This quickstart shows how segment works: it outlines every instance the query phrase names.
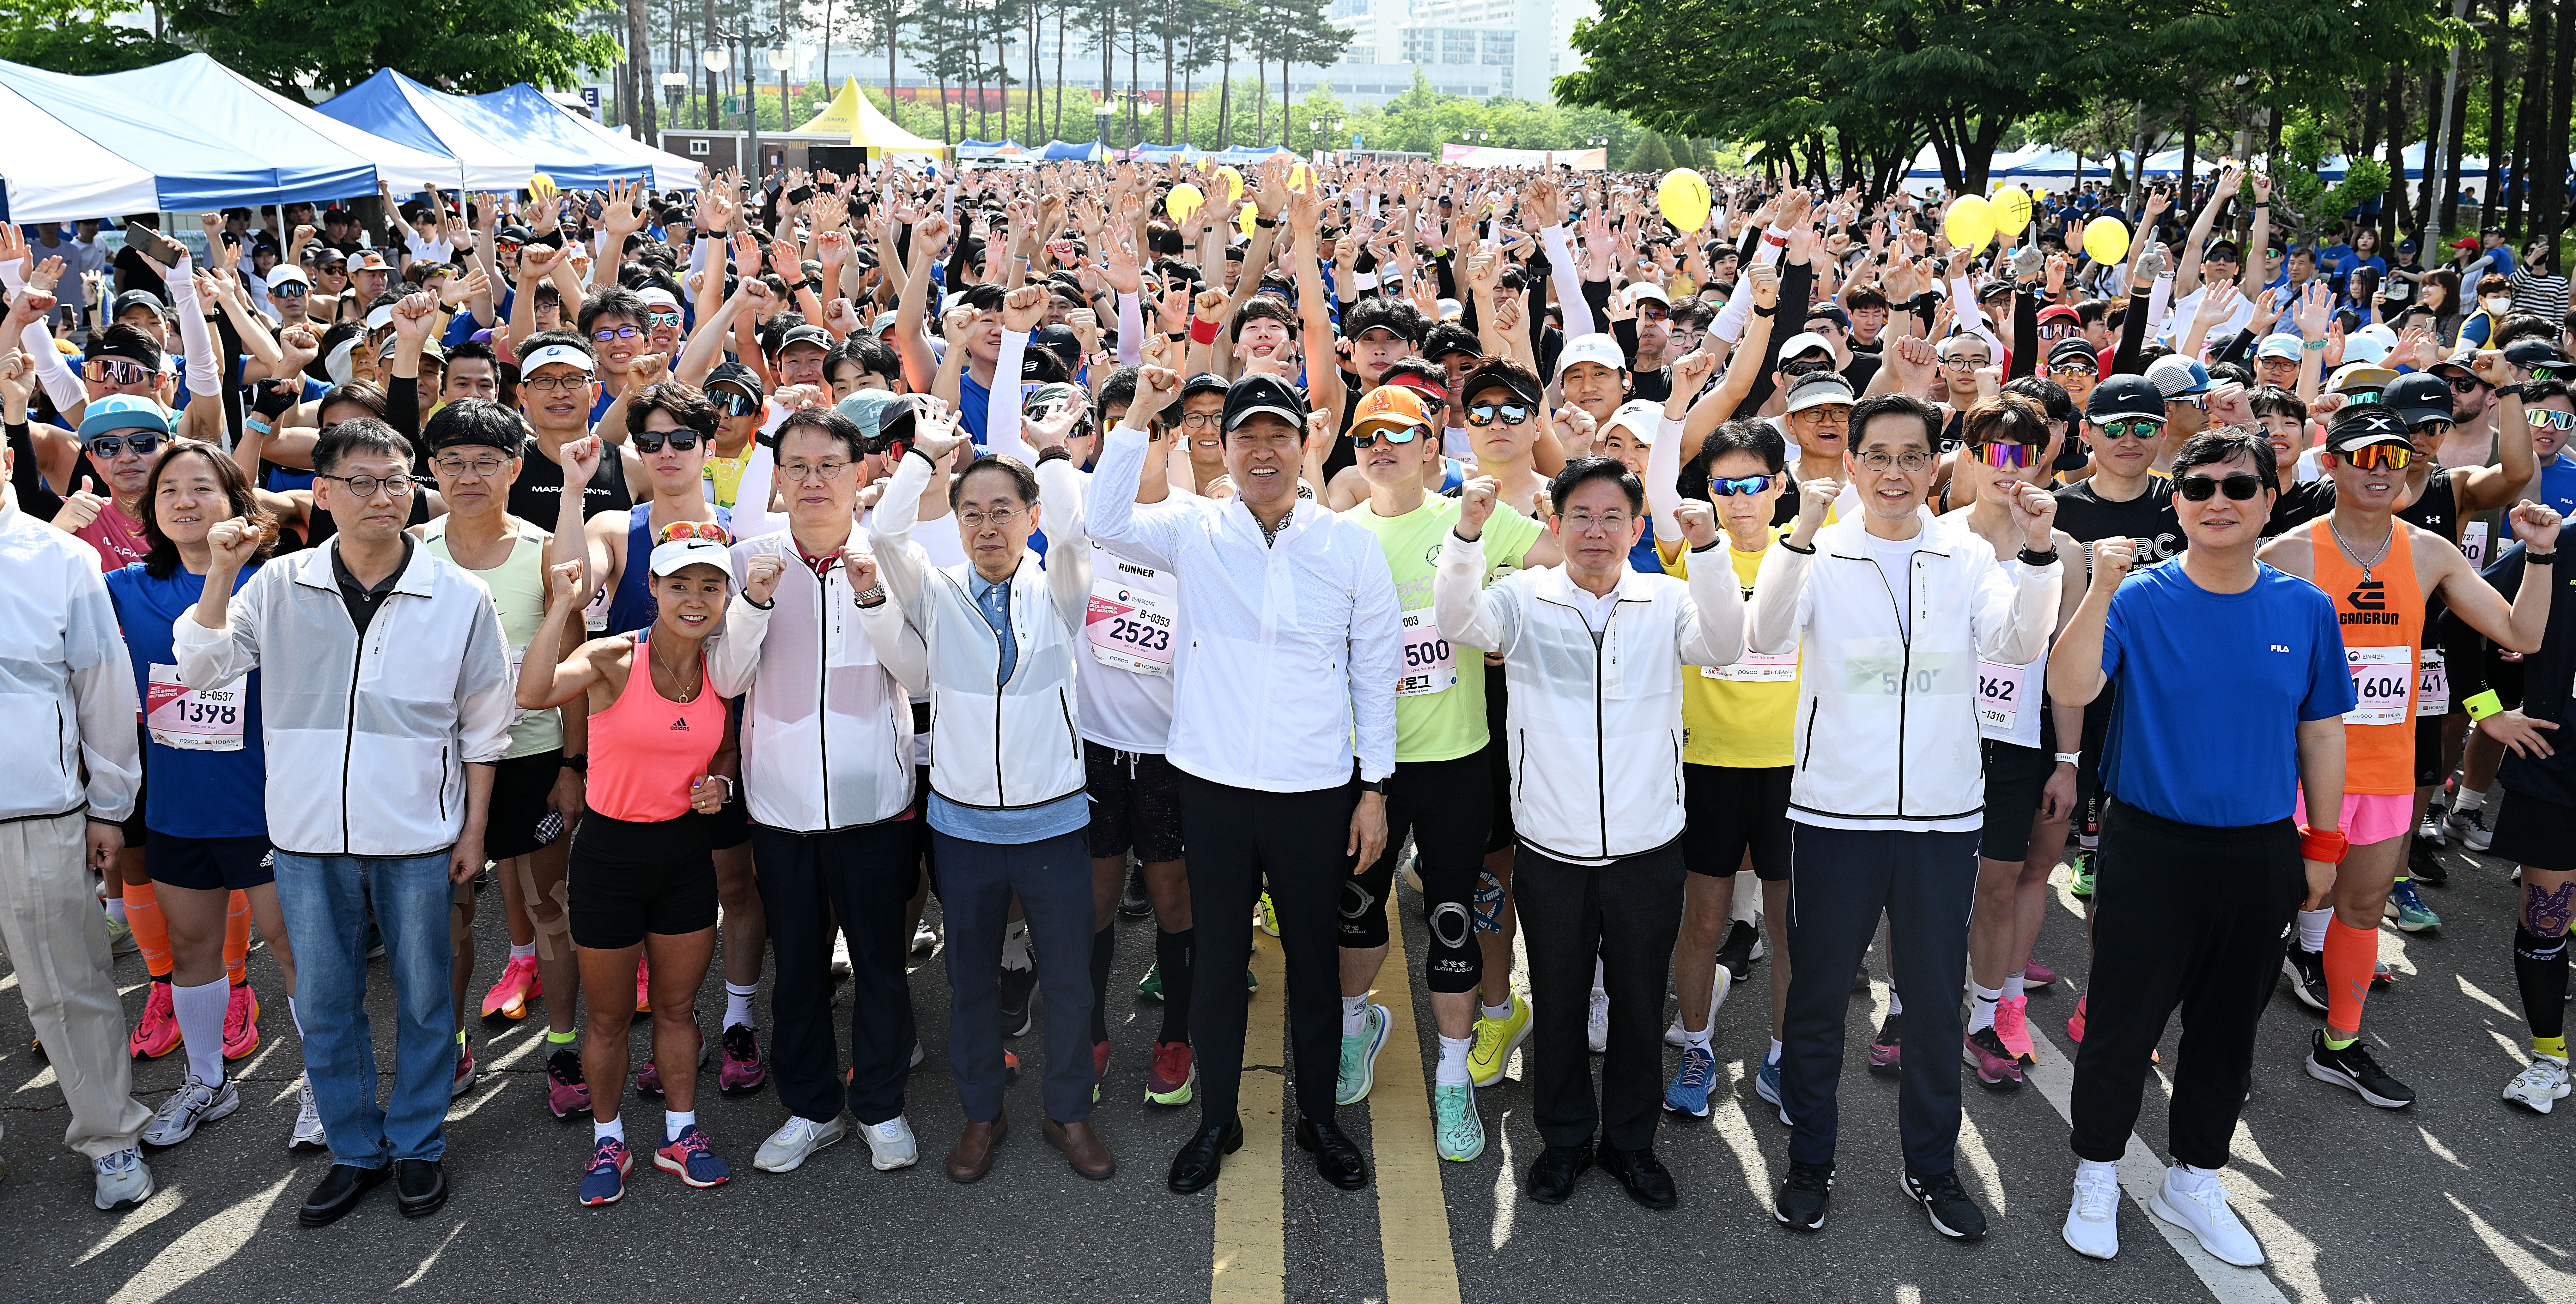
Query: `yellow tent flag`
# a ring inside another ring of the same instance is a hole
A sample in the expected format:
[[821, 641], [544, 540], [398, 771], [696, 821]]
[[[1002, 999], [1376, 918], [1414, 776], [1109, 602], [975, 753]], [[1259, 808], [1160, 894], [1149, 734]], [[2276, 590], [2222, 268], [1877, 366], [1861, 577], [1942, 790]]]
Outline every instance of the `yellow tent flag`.
[[951, 147], [913, 135], [889, 120], [860, 89], [854, 77], [850, 77], [824, 109], [790, 134], [844, 137], [854, 144], [896, 152], [946, 153]]

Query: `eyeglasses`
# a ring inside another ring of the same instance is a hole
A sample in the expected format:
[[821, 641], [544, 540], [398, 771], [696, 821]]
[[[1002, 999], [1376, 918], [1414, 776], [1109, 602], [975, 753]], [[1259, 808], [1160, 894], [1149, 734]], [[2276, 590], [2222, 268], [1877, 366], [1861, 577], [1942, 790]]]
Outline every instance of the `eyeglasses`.
[[660, 452], [666, 444], [674, 450], [685, 452], [695, 449], [701, 441], [697, 432], [685, 432], [631, 433], [630, 440], [639, 453], [652, 454]]
[[2144, 420], [2103, 422], [2099, 426], [2105, 437], [2112, 440], [2131, 439], [2151, 441], [2160, 437], [2163, 428], [2162, 423]]
[[1468, 405], [1463, 412], [1470, 426], [1490, 426], [1498, 419], [1509, 426], [1527, 423], [1533, 410], [1526, 404], [1487, 404]]
[[657, 543], [664, 543], [680, 540], [702, 539], [729, 546], [732, 541], [730, 534], [723, 526], [713, 522], [678, 521], [665, 526], [657, 534]]
[[2534, 408], [2525, 411], [2526, 424], [2535, 429], [2546, 427], [2561, 431], [2576, 429], [2576, 412]]
[[1712, 478], [1709, 483], [1709, 491], [1714, 498], [1759, 494], [1766, 491], [1782, 477], [1771, 474], [1765, 474], [1748, 477], [1732, 478]]
[[1943, 365], [1975, 368], [1990, 365], [1990, 358], [1978, 355], [1958, 355], [1941, 359]]
[[648, 313], [649, 325], [656, 327], [675, 327], [681, 324], [682, 316], [679, 312], [665, 312], [658, 311]]
[[2483, 380], [2473, 375], [2454, 374], [2447, 378], [2453, 392], [2465, 394], [2477, 389], [2488, 387]]
[[1637, 316], [1641, 321], [1664, 321], [1669, 319], [1670, 310], [1659, 304], [1648, 303], [1638, 305]]
[[166, 437], [159, 433], [122, 436], [101, 436], [87, 441], [85, 447], [93, 458], [113, 459], [129, 451], [139, 457], [148, 457], [154, 453]]
[[591, 331], [591, 337], [598, 342], [605, 342], [615, 339], [636, 339], [643, 333], [631, 325], [622, 325], [617, 327]]
[[1364, 431], [1355, 431], [1350, 436], [1353, 446], [1358, 449], [1366, 449], [1381, 441], [1394, 445], [1409, 445], [1416, 441], [1421, 432], [1418, 427], [1404, 426], [1400, 427], [1379, 427]]
[[729, 417], [740, 416], [752, 411], [761, 401], [740, 391], [727, 390], [708, 394], [721, 416]]
[[1222, 413], [1194, 413], [1181, 416], [1178, 423], [1183, 428], [1194, 432], [1221, 426]]
[[512, 459], [494, 456], [479, 456], [470, 461], [460, 456], [440, 456], [433, 459], [433, 469], [440, 475], [451, 477], [462, 477], [469, 474], [478, 479], [489, 480], [500, 472]]
[[1599, 516], [1585, 515], [1564, 515], [1559, 518], [1566, 528], [1578, 534], [1589, 534], [1598, 531], [1614, 534], [1625, 531], [1635, 518], [1624, 512], [1611, 512]]
[[2036, 450], [2030, 444], [1996, 440], [1970, 446], [1974, 457], [1982, 463], [1996, 469], [2020, 469], [2028, 467], [2035, 460]]
[[846, 461], [827, 461], [812, 463], [797, 461], [780, 463], [778, 471], [793, 483], [802, 483], [811, 480], [826, 482], [837, 480], [850, 469], [853, 463]]
[[2370, 444], [2341, 453], [2342, 458], [2357, 469], [2366, 470], [2386, 469], [2401, 470], [2407, 467], [2416, 455], [2411, 446], [2392, 444]]
[[977, 509], [960, 510], [956, 515], [960, 524], [970, 530], [980, 529], [988, 524], [997, 529], [1006, 529], [1027, 513], [1024, 509], [1012, 508], [997, 508], [988, 512]]
[[1898, 469], [1907, 474], [1919, 474], [1934, 465], [1936, 459], [1928, 452], [1910, 449], [1893, 455], [1884, 450], [1874, 450], [1855, 455], [1855, 459], [1860, 466], [1872, 472], [1883, 473], [1892, 468]]
[[347, 476], [317, 474], [315, 478], [340, 482], [346, 485], [351, 494], [360, 500], [373, 499], [381, 490], [397, 499], [409, 496], [416, 487], [414, 478], [409, 476], [376, 477], [367, 475]]
[[90, 379], [116, 384], [141, 384], [152, 372], [141, 363], [127, 359], [109, 357], [89, 360], [86, 366]]
[[2205, 394], [2199, 395], [2185, 395], [2170, 397], [2166, 399], [2167, 404], [2181, 403], [2202, 411], [2206, 410], [2207, 399]]
[[2258, 475], [2240, 472], [2220, 477], [2201, 475], [2184, 475], [2175, 481], [2175, 490], [2184, 499], [2194, 502], [2206, 502], [2222, 490], [2230, 501], [2246, 501], [2254, 498], [2263, 486]]

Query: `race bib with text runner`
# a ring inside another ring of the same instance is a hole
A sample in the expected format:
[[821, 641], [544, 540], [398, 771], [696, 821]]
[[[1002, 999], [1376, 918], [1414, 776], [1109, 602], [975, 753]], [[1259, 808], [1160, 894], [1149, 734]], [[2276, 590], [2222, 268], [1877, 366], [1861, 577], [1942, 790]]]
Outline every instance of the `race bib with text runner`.
[[1114, 574], [1096, 575], [1087, 605], [1085, 634], [1097, 662], [1137, 674], [1168, 676], [1173, 652], [1176, 615], [1174, 598], [1121, 584]]
[[146, 707], [146, 727], [152, 741], [183, 750], [229, 752], [242, 750], [244, 735], [244, 680], [222, 689], [193, 689], [182, 682], [174, 665], [155, 664], [150, 667]]

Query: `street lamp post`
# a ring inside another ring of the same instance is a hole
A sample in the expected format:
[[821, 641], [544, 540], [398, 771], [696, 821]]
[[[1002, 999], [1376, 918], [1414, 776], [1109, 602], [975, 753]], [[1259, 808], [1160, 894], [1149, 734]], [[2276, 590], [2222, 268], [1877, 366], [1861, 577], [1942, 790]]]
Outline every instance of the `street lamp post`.
[[1106, 167], [1109, 135], [1109, 124], [1116, 111], [1112, 101], [1116, 92], [1104, 89], [1103, 97], [1092, 111], [1095, 118], [1097, 141], [1103, 152], [1102, 163]]
[[741, 160], [746, 178], [756, 181], [760, 170], [757, 107], [757, 81], [750, 53], [755, 43], [771, 46], [768, 53], [772, 67], [781, 70], [782, 128], [785, 122], [785, 69], [789, 56], [782, 32], [757, 33], [714, 30], [708, 34], [714, 43], [704, 53], [701, 60], [710, 73], [722, 73], [731, 66], [732, 54], [726, 43], [739, 44], [742, 54], [742, 73], [739, 83], [743, 89], [746, 147]]
[[782, 112], [781, 135], [792, 129], [789, 113], [789, 102], [787, 70], [792, 62], [792, 52], [786, 42], [785, 33], [781, 31], [772, 35], [770, 48], [766, 51], [766, 58], [771, 68], [777, 72]]
[[659, 75], [658, 80], [664, 92], [673, 126], [678, 126], [680, 105], [685, 97], [690, 78], [687, 74], [674, 69], [665, 71]]

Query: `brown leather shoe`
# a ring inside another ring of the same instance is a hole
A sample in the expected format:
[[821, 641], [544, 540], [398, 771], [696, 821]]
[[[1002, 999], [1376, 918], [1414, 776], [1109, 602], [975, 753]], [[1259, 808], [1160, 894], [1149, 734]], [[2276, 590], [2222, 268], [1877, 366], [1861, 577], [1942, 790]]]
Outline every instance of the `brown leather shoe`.
[[1064, 1153], [1074, 1171], [1090, 1180], [1106, 1180], [1115, 1174], [1116, 1164], [1106, 1145], [1087, 1121], [1060, 1123], [1050, 1118], [1044, 1121], [1042, 1131], [1049, 1143]]
[[954, 1181], [964, 1184], [976, 1182], [986, 1175], [992, 1165], [995, 1150], [1007, 1132], [1007, 1116], [997, 1114], [996, 1118], [988, 1122], [968, 1121], [946, 1161], [946, 1173]]

